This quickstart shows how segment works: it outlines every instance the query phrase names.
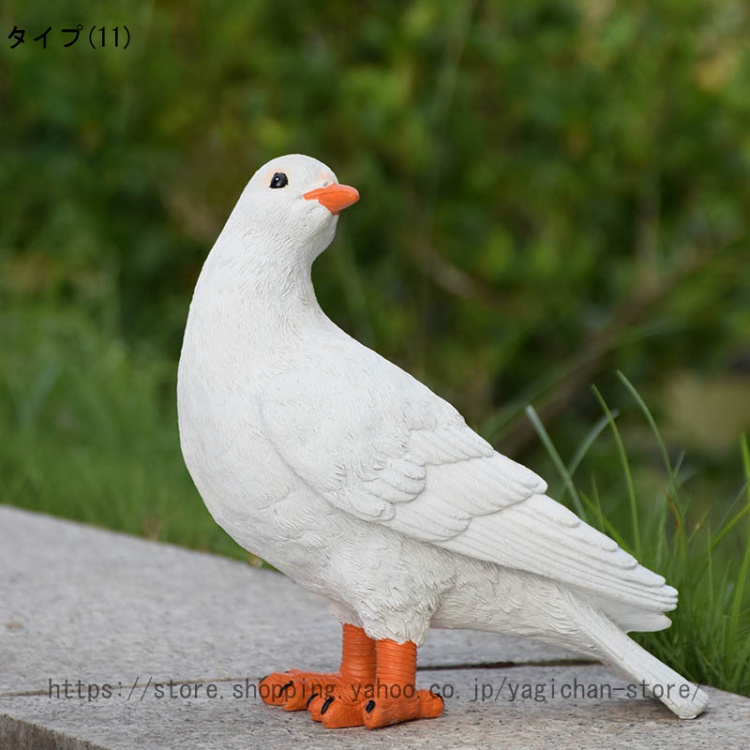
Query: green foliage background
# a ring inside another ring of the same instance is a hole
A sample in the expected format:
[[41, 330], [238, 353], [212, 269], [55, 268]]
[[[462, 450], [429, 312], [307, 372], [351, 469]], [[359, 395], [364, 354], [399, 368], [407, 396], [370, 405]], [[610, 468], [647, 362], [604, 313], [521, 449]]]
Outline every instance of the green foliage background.
[[[528, 2], [374, 1], [113, 2], [12, 0], [0, 9], [0, 395], [0, 500], [230, 554], [242, 554], [209, 519], [180, 461], [173, 396], [176, 363], [190, 295], [202, 262], [247, 179], [265, 160], [286, 152], [309, 152], [362, 192], [362, 201], [342, 216], [335, 245], [316, 263], [315, 282], [321, 304], [338, 324], [449, 398], [496, 447], [550, 475], [551, 465], [523, 408], [531, 401], [564, 456], [571, 456], [602, 412], [589, 387], [594, 381], [620, 416], [637, 486], [662, 486], [654, 450], [613, 373], [622, 370], [651, 406], [674, 452], [687, 445], [687, 491], [700, 512], [722, 515], [743, 485], [738, 436], [750, 425], [750, 52], [750, 11], [743, 0], [532, 0]], [[588, 453], [598, 493], [614, 515], [624, 494], [614, 442], [600, 439]], [[129, 48], [90, 49], [86, 37], [91, 26], [129, 26]], [[85, 31], [74, 47], [60, 30], [80, 23]], [[26, 42], [11, 50], [13, 26], [26, 29]], [[51, 25], [47, 48], [31, 40]]]

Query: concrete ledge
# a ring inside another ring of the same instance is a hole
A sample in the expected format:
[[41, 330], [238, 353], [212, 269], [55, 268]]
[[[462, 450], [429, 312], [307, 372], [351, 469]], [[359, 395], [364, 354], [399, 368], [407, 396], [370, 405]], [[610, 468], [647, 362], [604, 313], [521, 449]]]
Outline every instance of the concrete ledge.
[[637, 746], [683, 748], [747, 746], [750, 729], [750, 699], [710, 689], [711, 709], [692, 723], [677, 720], [660, 703], [631, 694], [638, 689], [599, 665], [579, 663], [573, 655], [522, 640], [469, 632], [434, 631], [420, 652], [420, 686], [439, 685], [447, 700], [443, 718], [406, 724], [372, 733], [360, 728], [331, 732], [310, 721], [305, 713], [290, 713], [266, 707], [257, 696], [257, 680], [268, 672], [294, 667], [325, 671], [338, 666], [339, 629], [320, 600], [279, 575], [228, 560], [0, 506], [0, 749], [59, 748], [63, 750], [153, 748], [266, 748], [355, 746], [360, 748], [483, 747], [580, 747], [582, 734], [594, 746], [613, 748]]

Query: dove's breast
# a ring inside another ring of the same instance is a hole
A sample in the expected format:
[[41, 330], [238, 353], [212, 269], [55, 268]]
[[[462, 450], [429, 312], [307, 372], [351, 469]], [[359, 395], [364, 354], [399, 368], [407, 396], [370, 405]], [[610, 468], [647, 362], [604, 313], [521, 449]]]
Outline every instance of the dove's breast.
[[232, 345], [203, 334], [202, 326], [189, 324], [185, 335], [178, 373], [177, 397], [180, 440], [184, 459], [193, 480], [210, 512], [221, 526], [237, 539], [238, 528], [249, 538], [237, 541], [257, 552], [257, 544], [249, 546], [258, 535], [258, 519], [268, 507], [292, 493], [298, 483], [263, 434], [260, 417], [261, 384], [258, 371], [258, 359]]
[[288, 366], [287, 355], [279, 353], [274, 341], [266, 342], [248, 339], [245, 328], [232, 330], [232, 321], [222, 320], [223, 326], [210, 325], [199, 308], [197, 316], [192, 310], [185, 335], [178, 373], [177, 399], [181, 447], [188, 470], [209, 511], [219, 525], [239, 544], [319, 593], [325, 594], [324, 582], [330, 578], [326, 571], [331, 556], [332, 528], [346, 528], [350, 521], [337, 517], [337, 511], [319, 495], [311, 490], [286, 464], [264, 430], [262, 415], [263, 402], [271, 381]]

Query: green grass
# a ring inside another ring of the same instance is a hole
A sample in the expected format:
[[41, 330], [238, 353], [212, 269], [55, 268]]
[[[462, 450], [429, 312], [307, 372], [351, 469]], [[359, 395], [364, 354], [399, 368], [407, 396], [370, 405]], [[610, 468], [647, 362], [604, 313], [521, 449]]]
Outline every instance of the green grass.
[[[745, 436], [739, 444], [744, 472], [741, 492], [724, 502], [715, 497], [710, 505], [691, 495], [691, 475], [685, 468], [685, 456], [673, 458], [649, 408], [631, 383], [620, 373], [620, 379], [649, 429], [653, 444], [661, 460], [661, 471], [642, 472], [634, 465], [614, 414], [596, 388], [594, 392], [605, 414], [568, 463], [564, 461], [531, 406], [527, 411], [561, 478], [560, 498], [570, 497], [572, 506], [586, 521], [606, 533], [648, 567], [664, 575], [680, 592], [679, 606], [670, 616], [674, 624], [665, 631], [634, 636], [648, 649], [692, 681], [750, 696], [750, 450]], [[613, 500], [608, 491], [608, 507], [604, 510], [594, 466], [585, 492], [575, 479], [593, 442], [602, 442], [604, 429], [610, 430], [621, 473], [621, 494]]]
[[[133, 350], [115, 334], [106, 334], [74, 310], [36, 310], [0, 314], [0, 336], [5, 344], [0, 359], [0, 497], [3, 502], [151, 538], [248, 560], [248, 556], [213, 522], [191, 482], [179, 450], [174, 392], [176, 363], [158, 351]], [[750, 450], [745, 439], [739, 447], [745, 476], [737, 476], [737, 497], [704, 497], [715, 482], [702, 483], [683, 455], [673, 456], [647, 405], [624, 376], [621, 384], [632, 403], [627, 415], [616, 414], [596, 391], [603, 414], [564, 461], [533, 409], [527, 411], [561, 479], [550, 494], [571, 505], [580, 516], [609, 535], [680, 590], [680, 605], [672, 615], [674, 625], [664, 632], [637, 636], [652, 652], [692, 680], [750, 696]], [[642, 429], [633, 428], [633, 416], [639, 417]]]

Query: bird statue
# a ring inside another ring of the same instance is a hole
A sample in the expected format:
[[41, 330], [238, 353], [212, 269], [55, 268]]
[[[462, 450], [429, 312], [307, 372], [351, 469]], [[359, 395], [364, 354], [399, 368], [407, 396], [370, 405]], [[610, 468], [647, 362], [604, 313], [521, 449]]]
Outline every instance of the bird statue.
[[326, 600], [344, 628], [339, 672], [320, 674], [294, 670], [267, 675], [258, 685], [265, 703], [304, 711], [327, 727], [365, 726], [370, 729], [442, 714], [442, 696], [415, 687], [417, 650], [430, 627], [470, 629], [530, 637], [578, 651], [618, 669], [684, 719], [698, 716], [707, 704], [707, 695], [631, 640], [627, 631], [659, 631], [671, 623], [664, 613], [676, 607], [677, 591], [606, 537], [544, 493], [548, 486], [535, 473], [501, 454], [467, 426], [458, 411], [410, 375], [339, 329], [320, 308], [311, 281], [311, 265], [333, 240], [340, 212], [360, 200], [356, 189], [339, 183], [331, 168], [305, 155], [287, 155], [270, 161], [252, 176], [202, 268], [190, 307], [179, 365], [177, 393], [181, 448], [191, 476], [213, 518], [239, 544]]

